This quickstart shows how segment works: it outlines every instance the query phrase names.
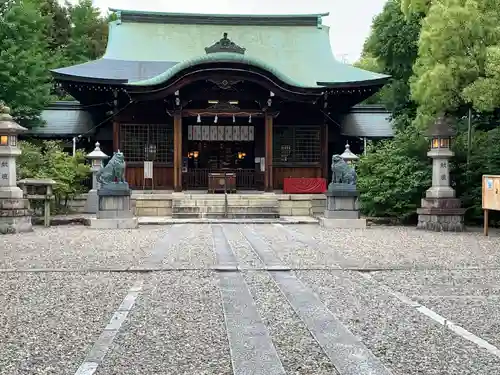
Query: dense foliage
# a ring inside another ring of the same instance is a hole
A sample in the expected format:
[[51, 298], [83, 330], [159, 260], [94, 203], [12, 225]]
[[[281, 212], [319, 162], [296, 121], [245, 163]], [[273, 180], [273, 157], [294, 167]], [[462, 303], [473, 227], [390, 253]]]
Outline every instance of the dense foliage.
[[398, 134], [393, 140], [385, 140], [369, 147], [367, 156], [360, 159], [357, 170], [359, 176], [358, 185], [361, 194], [360, 200], [364, 213], [369, 216], [381, 216], [396, 217], [406, 221], [413, 217], [419, 204], [419, 199], [430, 185], [431, 179], [431, 170], [426, 153], [428, 147], [426, 141], [411, 129], [407, 129]]
[[370, 64], [380, 67], [377, 71], [391, 76], [391, 81], [380, 91], [381, 102], [396, 116], [403, 114], [411, 115], [416, 110], [410, 94], [409, 79], [413, 73], [413, 65], [418, 53], [418, 41], [421, 17], [417, 15], [413, 15], [407, 18], [402, 14], [400, 1], [391, 0], [386, 3], [382, 12], [373, 21], [371, 33], [364, 45], [363, 57], [368, 56], [377, 61]]
[[41, 126], [40, 113], [50, 101], [59, 98], [53, 88], [50, 69], [76, 64], [100, 57], [104, 53], [107, 40], [107, 18], [100, 15], [99, 11], [93, 7], [91, 0], [80, 0], [74, 5], [61, 6], [57, 0], [7, 0], [0, 5], [0, 99], [12, 108], [12, 113], [16, 121], [27, 127]]
[[[381, 14], [375, 18], [371, 34], [364, 46], [364, 59], [367, 55], [373, 60], [370, 64], [393, 77], [391, 82], [380, 94], [380, 101], [392, 111], [396, 132], [394, 139], [381, 142], [371, 147], [366, 157], [362, 157], [359, 166], [359, 185], [362, 192], [362, 207], [366, 214], [373, 216], [390, 216], [407, 219], [413, 216], [425, 191], [430, 185], [431, 161], [426, 156], [428, 145], [422, 134], [439, 113], [444, 111], [457, 119], [458, 134], [453, 146], [456, 155], [452, 160], [451, 177], [458, 196], [468, 209], [467, 219], [478, 219], [482, 213], [481, 206], [481, 176], [488, 173], [500, 174], [500, 130], [496, 127], [500, 119], [500, 33], [498, 26], [500, 19], [500, 2], [492, 0], [389, 0]], [[472, 136], [469, 140], [467, 115], [471, 113]]]
[[57, 183], [54, 188], [54, 192], [57, 208], [61, 208], [66, 205], [67, 200], [83, 192], [83, 186], [81, 186], [81, 181], [90, 175], [90, 171], [89, 166], [85, 164], [85, 156], [82, 151], [78, 151], [74, 157], [65, 152], [62, 143], [57, 141], [44, 141], [36, 142], [20, 141], [19, 145], [22, 151], [17, 163], [18, 172], [18, 178], [34, 178], [38, 179], [49, 178], [55, 180]]
[[42, 111], [50, 100], [50, 74], [46, 62], [50, 57], [47, 40], [41, 31], [45, 28], [45, 22], [36, 5], [29, 1], [13, 1], [3, 7], [0, 22], [0, 99], [7, 103], [12, 109], [12, 114], [22, 125], [29, 126], [34, 124]]
[[412, 126], [417, 105], [411, 98], [409, 79], [413, 74], [413, 65], [417, 57], [421, 16], [413, 15], [409, 19], [403, 14], [400, 0], [389, 0], [381, 13], [374, 20], [371, 33], [364, 46], [362, 62], [369, 56], [372, 66], [379, 66], [379, 72], [391, 75], [391, 80], [378, 95], [379, 101], [391, 111], [396, 134], [393, 139], [376, 142], [369, 147], [366, 156], [362, 156], [358, 164], [359, 186], [361, 193], [361, 204], [363, 212], [368, 216], [393, 217], [409, 220], [414, 216], [422, 195], [430, 185], [431, 168], [426, 154], [428, 141]]

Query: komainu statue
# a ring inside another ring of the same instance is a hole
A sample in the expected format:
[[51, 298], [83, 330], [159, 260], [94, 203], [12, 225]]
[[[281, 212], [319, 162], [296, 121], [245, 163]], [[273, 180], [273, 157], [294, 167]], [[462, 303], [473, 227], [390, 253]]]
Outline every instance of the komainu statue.
[[339, 155], [333, 155], [332, 158], [331, 171], [332, 169], [332, 179], [331, 184], [341, 184], [356, 185], [357, 181], [357, 175], [354, 169], [345, 162], [343, 158]]
[[98, 183], [100, 183], [103, 187], [110, 184], [117, 183], [126, 183], [125, 178], [125, 164], [123, 152], [117, 151], [110, 160], [105, 167], [101, 168], [96, 174], [96, 178]]

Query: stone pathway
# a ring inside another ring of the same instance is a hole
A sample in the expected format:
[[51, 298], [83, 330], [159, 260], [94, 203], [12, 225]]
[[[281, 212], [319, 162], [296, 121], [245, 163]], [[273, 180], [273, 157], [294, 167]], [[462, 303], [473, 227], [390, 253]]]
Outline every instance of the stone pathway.
[[315, 225], [247, 224], [191, 224], [187, 223], [119, 231], [94, 231], [81, 226], [39, 228], [34, 233], [0, 237], [0, 371], [1, 375], [34, 374], [107, 375], [116, 374], [232, 374], [279, 375], [283, 374], [322, 375], [495, 374], [500, 366], [500, 237], [485, 238], [479, 233], [452, 234], [419, 232], [410, 228], [372, 228], [365, 230], [326, 231]]

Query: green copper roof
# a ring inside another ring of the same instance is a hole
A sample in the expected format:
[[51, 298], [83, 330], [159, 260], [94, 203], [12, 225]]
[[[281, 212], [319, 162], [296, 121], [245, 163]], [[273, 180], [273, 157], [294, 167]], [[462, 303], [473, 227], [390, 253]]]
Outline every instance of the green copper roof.
[[[369, 72], [337, 61], [332, 54], [328, 27], [322, 24], [321, 17], [327, 14], [291, 15], [221, 15], [144, 12], [113, 9], [119, 16], [117, 21], [111, 22], [107, 49], [103, 58], [89, 63], [53, 70], [61, 79], [83, 81], [87, 79], [102, 81], [113, 81], [135, 85], [155, 85], [167, 80], [183, 69], [193, 66], [212, 62], [231, 63], [238, 63], [255, 66], [268, 71], [286, 84], [302, 88], [311, 88], [353, 86], [375, 86], [383, 84], [389, 77], [385, 75]], [[225, 32], [230, 41], [241, 47], [240, 52], [244, 50], [244, 54], [232, 53], [207, 53], [204, 49], [220, 41]]]
[[[108, 46], [104, 59], [138, 61], [165, 61], [181, 63], [185, 67], [221, 57], [225, 61], [239, 58], [242, 63], [255, 64], [268, 70], [288, 83], [301, 87], [315, 88], [330, 85], [377, 82], [389, 77], [363, 70], [336, 61], [332, 53], [329, 36], [329, 28], [319, 23], [314, 26], [296, 26], [246, 25], [244, 21], [237, 25], [201, 24], [180, 24], [122, 21], [111, 22]], [[228, 33], [228, 38], [237, 45], [245, 48], [244, 58], [225, 55], [205, 57], [205, 49], [221, 39], [224, 33]], [[174, 66], [160, 76], [166, 79], [172, 75], [173, 69], [178, 72], [179, 67]], [[143, 84], [155, 84], [162, 78], [147, 79]]]
[[298, 87], [302, 87], [302, 84], [285, 75], [274, 67], [269, 65], [265, 62], [253, 57], [247, 56], [242, 54], [223, 52], [218, 52], [196, 57], [192, 59], [186, 60], [174, 66], [163, 73], [149, 79], [130, 83], [130, 85], [143, 86], [153, 86], [167, 81], [175, 75], [183, 70], [192, 66], [214, 62], [218, 62], [222, 63], [226, 62], [231, 63], [238, 63], [250, 65], [263, 69], [267, 71], [283, 82], [290, 85]]

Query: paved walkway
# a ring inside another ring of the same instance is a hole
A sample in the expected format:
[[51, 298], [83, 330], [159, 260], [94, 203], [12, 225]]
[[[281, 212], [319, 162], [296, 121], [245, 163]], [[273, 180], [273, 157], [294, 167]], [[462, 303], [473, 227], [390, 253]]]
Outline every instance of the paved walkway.
[[448, 375], [497, 374], [500, 367], [500, 237], [485, 238], [479, 233], [452, 234], [420, 232], [409, 228], [372, 228], [365, 230], [326, 231], [315, 225], [249, 224], [213, 224], [150, 226], [128, 231], [96, 231], [80, 226], [39, 228], [35, 233], [0, 237], [0, 370], [1, 375], [36, 374], [104, 375], [119, 374], [232, 374], [279, 375], [283, 374], [394, 375], [425, 374]]

